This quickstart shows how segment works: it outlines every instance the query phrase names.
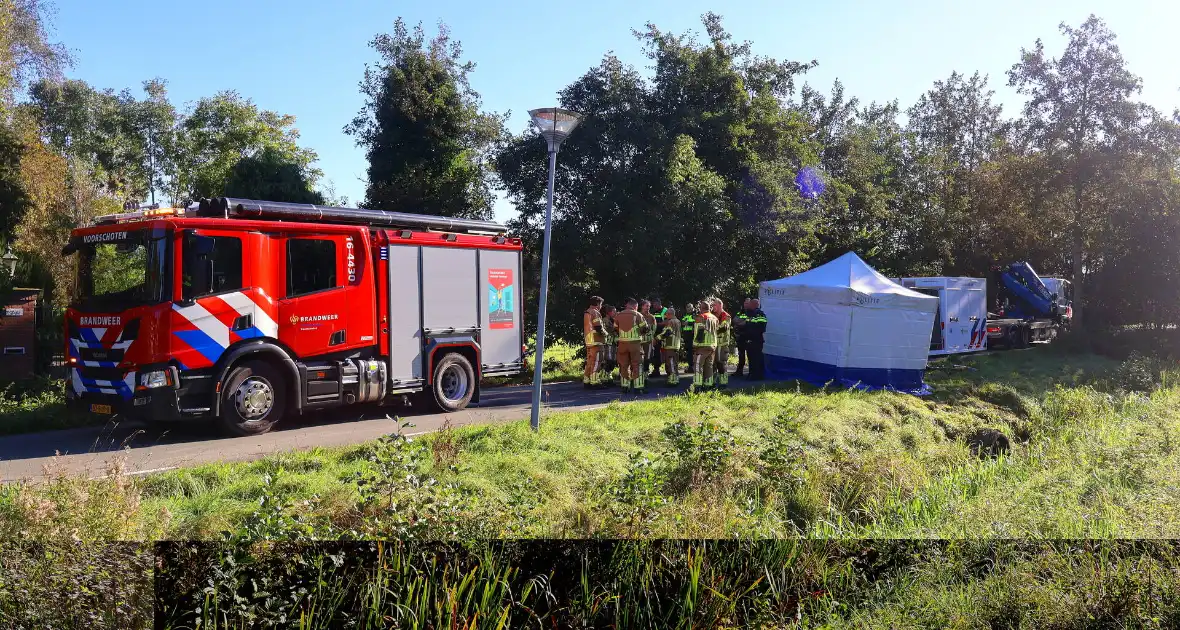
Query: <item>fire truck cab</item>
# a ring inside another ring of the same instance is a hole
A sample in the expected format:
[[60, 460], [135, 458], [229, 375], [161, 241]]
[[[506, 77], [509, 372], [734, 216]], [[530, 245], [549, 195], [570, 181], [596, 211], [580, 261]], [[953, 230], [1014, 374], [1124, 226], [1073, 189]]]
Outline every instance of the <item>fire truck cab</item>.
[[215, 418], [229, 434], [250, 435], [265, 433], [286, 415], [352, 404], [389, 402], [404, 395], [425, 393], [444, 411], [460, 410], [478, 399], [481, 377], [517, 375], [525, 368], [520, 290], [522, 244], [497, 223], [370, 210], [223, 198], [204, 200], [185, 209], [151, 209], [100, 217], [93, 226], [74, 230], [63, 254], [77, 257], [76, 293], [66, 313], [67, 398], [90, 412], [161, 422]]

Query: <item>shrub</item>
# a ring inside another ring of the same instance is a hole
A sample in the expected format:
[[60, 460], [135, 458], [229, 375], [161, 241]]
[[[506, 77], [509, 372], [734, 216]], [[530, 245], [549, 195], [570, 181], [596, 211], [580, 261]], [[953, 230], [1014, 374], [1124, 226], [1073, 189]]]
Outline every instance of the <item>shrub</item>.
[[85, 628], [95, 630], [123, 630], [152, 628], [154, 610], [153, 573], [155, 558], [150, 545], [143, 543], [105, 543], [59, 540], [50, 543], [8, 542], [0, 543], [0, 620], [5, 628]]
[[106, 475], [94, 480], [53, 470], [48, 470], [48, 479], [39, 484], [29, 483], [11, 484], [0, 489], [0, 536], [7, 539], [42, 541], [79, 540], [83, 541], [110, 540], [118, 541], [152, 539], [160, 535], [170, 518], [166, 508], [155, 514], [145, 514], [142, 505], [142, 491], [136, 481], [125, 474], [124, 461], [118, 457], [112, 463]]
[[1116, 371], [1115, 380], [1119, 388], [1131, 392], [1150, 392], [1157, 388], [1160, 383], [1162, 367], [1157, 359], [1133, 351], [1128, 358], [1122, 362]]
[[658, 516], [660, 509], [667, 505], [668, 500], [661, 491], [667, 481], [666, 472], [657, 463], [641, 453], [635, 453], [630, 456], [627, 472], [612, 487], [609, 495], [611, 516], [625, 527], [632, 536], [650, 536], [650, 527]]
[[688, 487], [698, 487], [706, 483], [719, 480], [728, 469], [729, 462], [735, 453], [737, 446], [736, 440], [729, 429], [711, 421], [705, 420], [694, 426], [682, 419], [665, 427], [662, 433], [670, 447], [670, 456], [677, 463], [676, 467], [682, 475], [687, 475]]
[[38, 378], [19, 383], [12, 383], [0, 389], [0, 434], [9, 434], [57, 429], [81, 425], [92, 421], [87, 416], [80, 414], [71, 414], [65, 405], [64, 394], [64, 385], [61, 380], [42, 378]]
[[468, 518], [471, 506], [465, 493], [455, 484], [440, 484], [438, 479], [427, 472], [433, 455], [426, 445], [404, 434], [404, 429], [414, 426], [403, 421], [396, 433], [382, 437], [373, 445], [368, 458], [370, 470], [356, 473], [353, 479], [360, 496], [357, 509], [362, 519], [361, 529], [350, 534], [365, 537], [430, 538], [457, 538], [465, 522], [476, 521]]

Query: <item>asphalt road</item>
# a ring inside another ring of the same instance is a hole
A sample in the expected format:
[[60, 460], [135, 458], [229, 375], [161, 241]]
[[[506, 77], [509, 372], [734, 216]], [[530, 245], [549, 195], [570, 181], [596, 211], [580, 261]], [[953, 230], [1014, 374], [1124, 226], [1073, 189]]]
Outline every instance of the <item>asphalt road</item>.
[[[44, 479], [50, 469], [75, 474], [83, 473], [93, 477], [103, 476], [117, 456], [125, 457], [125, 470], [131, 474], [144, 474], [210, 462], [251, 460], [282, 451], [357, 444], [393, 432], [397, 426], [387, 415], [413, 423], [410, 434], [434, 432], [449, 422], [452, 427], [515, 420], [529, 417], [532, 386], [508, 386], [483, 389], [480, 402], [459, 413], [439, 414], [432, 406], [425, 409], [398, 406], [368, 410], [363, 414], [354, 409], [338, 409], [286, 420], [269, 433], [256, 437], [222, 438], [206, 427], [163, 428], [126, 421], [114, 421], [102, 426], [0, 437], [0, 482]], [[580, 411], [598, 408], [621, 397], [617, 390], [586, 391], [579, 383], [547, 384], [543, 400], [547, 409], [557, 411]], [[649, 399], [685, 391], [692, 377], [681, 378], [681, 387], [674, 390], [657, 384], [644, 398]]]

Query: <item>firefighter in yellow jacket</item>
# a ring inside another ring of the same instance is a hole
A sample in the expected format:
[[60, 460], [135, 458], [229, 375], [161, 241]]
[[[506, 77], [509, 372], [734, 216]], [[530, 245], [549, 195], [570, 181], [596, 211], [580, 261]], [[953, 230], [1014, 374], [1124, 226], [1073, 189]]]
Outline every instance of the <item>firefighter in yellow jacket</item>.
[[712, 387], [714, 383], [713, 372], [718, 339], [717, 340], [718, 319], [710, 312], [712, 306], [709, 301], [705, 300], [698, 303], [698, 313], [695, 319], [693, 340], [694, 354], [693, 360], [694, 376], [693, 382], [694, 388], [707, 387]]
[[589, 302], [589, 306], [584, 313], [584, 334], [585, 346], [584, 387], [588, 389], [597, 389], [599, 385], [599, 374], [605, 341], [605, 331], [600, 309], [603, 303], [603, 298], [594, 295]]
[[650, 369], [651, 364], [660, 358], [653, 356], [652, 352], [657, 323], [655, 316], [651, 312], [651, 301], [644, 299], [639, 301], [639, 312], [644, 318], [647, 324], [646, 330], [642, 337], [643, 351], [643, 356], [641, 368], [644, 371], [645, 379]]
[[715, 354], [714, 369], [717, 386], [723, 388], [728, 387], [728, 361], [730, 350], [734, 340], [733, 327], [733, 321], [730, 315], [724, 308], [724, 302], [720, 299], [714, 299], [711, 311], [718, 321], [717, 332], [717, 348]]
[[667, 382], [669, 386], [675, 386], [679, 384], [678, 367], [678, 356], [681, 343], [682, 330], [681, 322], [676, 316], [675, 309], [668, 307], [664, 319], [656, 338], [660, 344], [663, 364], [667, 369]]
[[638, 301], [632, 298], [626, 301], [625, 309], [615, 315], [616, 337], [618, 341], [617, 357], [620, 370], [620, 381], [623, 392], [645, 393], [645, 375], [642, 369], [643, 337], [650, 333], [647, 319], [637, 310]]
[[613, 372], [617, 364], [616, 349], [616, 333], [614, 321], [615, 307], [610, 305], [604, 305], [601, 310], [604, 329], [604, 337], [605, 343], [601, 354], [599, 376], [599, 386], [606, 387], [613, 385]]

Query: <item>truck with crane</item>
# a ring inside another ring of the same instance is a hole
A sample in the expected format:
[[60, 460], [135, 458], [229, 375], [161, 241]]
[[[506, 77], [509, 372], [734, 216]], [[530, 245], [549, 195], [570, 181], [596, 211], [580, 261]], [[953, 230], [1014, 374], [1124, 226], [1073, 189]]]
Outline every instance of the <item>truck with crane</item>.
[[1050, 342], [1062, 331], [1068, 328], [1070, 310], [1058, 294], [1050, 290], [1028, 262], [1015, 262], [1004, 266], [992, 267], [993, 281], [996, 287], [996, 312], [988, 313], [987, 330], [989, 346], [1003, 346], [1009, 348], [1025, 348], [1035, 342]]
[[[1068, 329], [1071, 312], [1069, 304], [1057, 291], [1068, 291], [1069, 282], [1058, 278], [1047, 284], [1027, 262], [1015, 262], [1007, 265], [992, 267], [991, 278], [947, 277], [914, 277], [896, 279], [905, 287], [939, 298], [939, 306], [931, 336], [931, 356], [977, 352], [999, 347], [1024, 348], [1035, 342], [1049, 342], [1062, 331]], [[988, 305], [994, 305], [996, 310], [989, 310]]]
[[347, 405], [389, 403], [422, 394], [444, 411], [458, 411], [479, 398], [481, 377], [521, 374], [525, 357], [521, 296], [521, 241], [494, 222], [371, 210], [216, 197], [180, 209], [152, 208], [99, 217], [93, 225], [74, 230], [62, 254], [76, 257], [76, 290], [65, 317], [67, 399], [89, 412], [154, 421], [215, 420], [231, 435], [264, 434], [285, 416]]

